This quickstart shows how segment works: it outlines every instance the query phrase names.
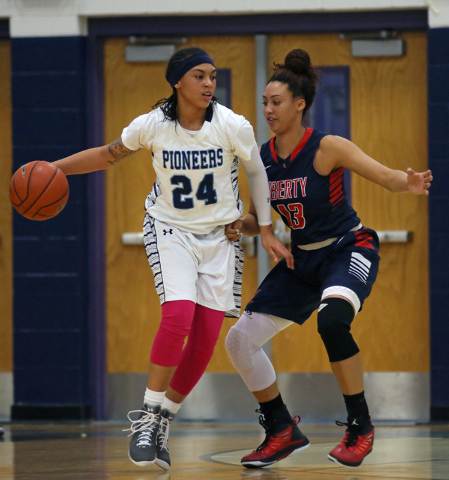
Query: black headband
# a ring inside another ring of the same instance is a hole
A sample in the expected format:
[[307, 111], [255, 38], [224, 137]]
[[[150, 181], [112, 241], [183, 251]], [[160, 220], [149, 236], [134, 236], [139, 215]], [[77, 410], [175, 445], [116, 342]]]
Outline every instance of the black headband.
[[206, 63], [215, 66], [212, 60], [207, 53], [200, 53], [191, 56], [182, 61], [171, 73], [167, 79], [170, 84], [173, 88], [184, 75], [195, 66]]

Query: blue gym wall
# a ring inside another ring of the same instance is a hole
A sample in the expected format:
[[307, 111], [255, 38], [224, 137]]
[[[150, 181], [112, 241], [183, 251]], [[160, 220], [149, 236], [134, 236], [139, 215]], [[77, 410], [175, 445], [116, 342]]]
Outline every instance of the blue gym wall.
[[[40, 222], [27, 220], [14, 212], [13, 221], [14, 305], [14, 404], [12, 410], [12, 419], [49, 418], [81, 418], [89, 416], [87, 360], [87, 259], [86, 179], [83, 175], [69, 177], [70, 199], [62, 213], [50, 221]], [[13, 171], [28, 162], [35, 160], [53, 161], [86, 148], [86, 41], [84, 37], [54, 37], [50, 38], [11, 38], [12, 79]]]
[[430, 191], [429, 204], [429, 239], [430, 297], [431, 379], [431, 420], [449, 420], [449, 328], [447, 306], [449, 295], [449, 256], [448, 252], [449, 238], [449, 192], [447, 184], [449, 175], [449, 28], [429, 29], [428, 46], [428, 92], [429, 166], [435, 177]]

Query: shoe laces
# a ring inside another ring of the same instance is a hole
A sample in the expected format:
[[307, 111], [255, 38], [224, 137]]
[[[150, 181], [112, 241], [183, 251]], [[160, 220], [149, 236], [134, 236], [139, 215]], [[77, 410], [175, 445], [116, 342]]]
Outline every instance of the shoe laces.
[[[259, 424], [264, 428], [266, 432], [272, 428], [272, 425], [270, 425], [268, 420], [266, 419], [264, 415], [260, 409], [256, 409], [255, 412], [260, 414], [259, 419]], [[292, 420], [293, 420], [293, 424], [296, 425], [300, 423], [301, 419], [299, 415], [295, 415]]]
[[260, 409], [256, 409], [256, 413], [260, 413], [259, 418], [259, 423], [264, 429], [266, 436], [264, 440], [259, 447], [256, 448], [256, 451], [260, 451], [263, 450], [268, 443], [270, 435], [269, 433], [270, 429], [270, 427], [265, 417]]
[[168, 452], [168, 444], [169, 430], [170, 422], [167, 418], [161, 417], [161, 420], [158, 433], [158, 440], [159, 446], [161, 450], [166, 449]]
[[[151, 437], [159, 426], [160, 420], [159, 414], [151, 413], [145, 410], [135, 410], [131, 411], [127, 414], [128, 419], [131, 421], [131, 425], [129, 429], [125, 429], [122, 431], [128, 431], [132, 432], [127, 436], [131, 436], [135, 433], [140, 432], [137, 442], [137, 446], [151, 446]], [[133, 420], [130, 415], [136, 413], [142, 416], [136, 420]]]
[[359, 433], [356, 428], [349, 424], [344, 422], [336, 421], [336, 425], [341, 426], [347, 426], [346, 435], [342, 442], [343, 443], [348, 447], [351, 447], [356, 445], [358, 441], [359, 437]]
[[[264, 449], [268, 445], [271, 435], [272, 437], [272, 431], [275, 423], [269, 421], [264, 415], [260, 409], [257, 409], [256, 412], [260, 414], [259, 419], [259, 424], [264, 428], [266, 436], [264, 440], [261, 445], [257, 447], [256, 451], [260, 451]], [[300, 422], [300, 416], [296, 415], [293, 418], [293, 424], [296, 425]]]

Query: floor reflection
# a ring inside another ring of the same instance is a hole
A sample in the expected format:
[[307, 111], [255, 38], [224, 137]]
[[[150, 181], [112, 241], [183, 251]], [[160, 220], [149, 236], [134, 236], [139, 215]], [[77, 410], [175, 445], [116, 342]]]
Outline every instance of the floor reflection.
[[257, 425], [199, 423], [175, 423], [171, 428], [170, 449], [173, 466], [168, 473], [155, 466], [139, 469], [128, 460], [127, 453], [129, 439], [122, 430], [127, 426], [120, 424], [102, 423], [80, 424], [5, 424], [5, 435], [0, 447], [0, 480], [61, 480], [65, 479], [164, 480], [209, 479], [293, 480], [297, 479], [344, 480], [409, 479], [449, 480], [449, 425], [385, 425], [377, 426], [373, 453], [366, 458], [362, 466], [358, 468], [343, 467], [327, 460], [327, 454], [341, 439], [341, 430], [331, 425], [304, 424], [304, 430], [312, 442], [311, 447], [269, 468], [261, 469], [246, 469], [241, 467], [240, 458], [259, 444], [262, 438], [262, 433]]

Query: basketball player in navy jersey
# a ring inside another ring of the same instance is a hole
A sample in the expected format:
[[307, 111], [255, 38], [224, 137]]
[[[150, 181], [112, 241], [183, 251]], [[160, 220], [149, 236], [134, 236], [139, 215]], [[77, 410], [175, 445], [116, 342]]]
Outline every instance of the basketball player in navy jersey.
[[258, 218], [263, 244], [274, 260], [281, 254], [293, 268], [293, 256], [272, 234], [270, 202], [267, 178], [254, 137], [253, 129], [246, 119], [217, 103], [214, 94], [216, 83], [216, 67], [208, 54], [199, 48], [188, 48], [176, 52], [167, 65], [166, 78], [173, 90], [172, 96], [157, 103], [153, 110], [137, 118], [123, 130], [121, 137], [109, 145], [84, 151], [57, 161], [56, 165], [66, 174], [79, 174], [108, 168], [142, 148], [152, 151], [151, 161], [158, 177], [145, 202], [144, 236], [145, 246], [162, 307], [162, 319], [151, 350], [149, 376], [142, 409], [133, 411], [138, 418], [131, 419], [131, 440], [128, 455], [132, 462], [139, 466], [157, 465], [166, 470], [170, 467], [168, 444], [169, 426], [182, 402], [202, 376], [212, 356], [226, 311], [234, 313], [238, 304], [238, 287], [243, 259], [241, 245], [226, 239], [225, 226], [242, 216], [243, 208], [238, 189], [239, 158], [247, 175]]
[[[427, 195], [432, 179], [431, 171], [416, 173], [411, 169], [405, 172], [389, 169], [368, 156], [350, 141], [302, 126], [302, 119], [315, 98], [318, 75], [306, 51], [298, 49], [287, 54], [284, 64], [277, 64], [263, 96], [265, 118], [276, 136], [261, 147], [261, 155], [269, 180], [272, 206], [291, 230], [291, 245], [294, 258], [294, 270], [289, 269], [285, 261], [281, 260], [266, 277], [240, 319], [231, 329], [226, 339], [227, 350], [235, 367], [260, 404], [260, 422], [266, 433], [265, 441], [255, 450], [241, 459], [245, 467], [265, 467], [309, 446], [309, 441], [300, 430], [284, 404], [277, 385], [274, 368], [261, 347], [277, 333], [294, 323], [303, 324], [314, 311], [318, 310], [318, 329], [328, 354], [331, 367], [343, 394], [348, 414], [346, 426], [346, 434], [342, 442], [329, 453], [329, 459], [346, 466], [357, 467], [373, 449], [374, 431], [364, 393], [362, 362], [358, 347], [350, 331], [352, 321], [370, 293], [378, 272], [379, 258], [379, 241], [375, 231], [361, 225], [360, 220], [346, 198], [343, 173], [345, 168], [392, 191]], [[228, 238], [235, 241], [243, 233], [250, 236], [258, 235], [257, 214], [252, 204], [249, 213], [226, 228]]]

